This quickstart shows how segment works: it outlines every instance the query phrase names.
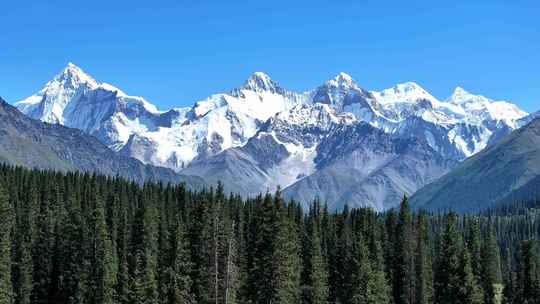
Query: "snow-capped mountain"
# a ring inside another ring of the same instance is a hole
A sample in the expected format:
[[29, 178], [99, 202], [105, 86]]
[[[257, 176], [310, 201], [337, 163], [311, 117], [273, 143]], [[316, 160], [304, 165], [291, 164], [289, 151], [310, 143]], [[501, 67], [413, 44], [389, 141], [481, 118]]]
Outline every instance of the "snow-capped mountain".
[[164, 124], [162, 117], [163, 113], [159, 112], [156, 107], [141, 97], [128, 96], [118, 88], [106, 83], [100, 83], [70, 62], [63, 71], [46, 84], [44, 88], [35, 94], [15, 104], [19, 110], [32, 118], [55, 124], [60, 124], [70, 127], [79, 129], [95, 136], [114, 150], [119, 150], [128, 140], [133, 133], [156, 129]]
[[95, 136], [114, 150], [126, 155], [134, 157], [144, 162], [179, 170], [196, 158], [214, 154], [228, 148], [244, 145], [267, 119], [279, 112], [287, 110], [307, 100], [307, 95], [294, 93], [282, 88], [265, 74], [260, 72], [255, 73], [239, 88], [227, 93], [213, 95], [204, 100], [197, 102], [190, 108], [176, 108], [165, 112], [161, 111], [141, 97], [130, 96], [111, 85], [98, 82], [81, 69], [70, 63], [65, 69], [37, 93], [15, 104], [19, 109], [30, 117], [51, 123], [57, 123], [82, 130]]
[[[457, 88], [447, 100], [440, 101], [416, 83], [408, 82], [380, 91], [369, 91], [359, 86], [349, 74], [341, 73], [311, 91], [300, 93], [286, 89], [260, 71], [250, 76], [243, 85], [226, 93], [215, 94], [189, 107], [161, 111], [143, 98], [130, 96], [111, 85], [99, 82], [70, 63], [64, 70], [36, 94], [16, 104], [19, 109], [31, 117], [80, 129], [94, 136], [119, 153], [136, 158], [144, 162], [200, 176], [211, 182], [224, 181], [229, 190], [249, 194], [273, 189], [279, 185], [289, 194], [307, 198], [307, 191], [316, 191], [331, 204], [347, 197], [362, 201], [356, 203], [382, 209], [389, 208], [395, 195], [411, 194], [426, 183], [445, 173], [458, 162], [482, 150], [525, 123], [527, 114], [509, 102], [492, 100]], [[345, 188], [327, 179], [340, 180], [338, 168], [344, 168], [349, 161], [356, 177], [371, 178]], [[365, 194], [350, 194], [355, 185]], [[358, 125], [366, 125], [376, 131], [368, 132]], [[373, 140], [361, 140], [370, 133]], [[412, 174], [403, 168], [417, 168]], [[320, 183], [333, 186], [322, 189]]]

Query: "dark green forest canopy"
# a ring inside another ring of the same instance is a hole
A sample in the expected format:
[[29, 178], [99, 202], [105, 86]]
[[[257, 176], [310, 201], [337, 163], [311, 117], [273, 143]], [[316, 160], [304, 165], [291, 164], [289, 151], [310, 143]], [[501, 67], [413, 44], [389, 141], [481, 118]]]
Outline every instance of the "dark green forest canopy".
[[411, 211], [405, 197], [398, 210], [379, 214], [369, 209], [348, 209], [332, 213], [320, 202], [314, 201], [308, 211], [295, 202], [284, 202], [279, 192], [244, 200], [240, 196], [224, 194], [221, 186], [196, 192], [187, 190], [184, 186], [149, 183], [142, 186], [122, 179], [79, 173], [61, 173], [25, 169], [3, 165], [0, 169], [0, 304], [57, 303], [368, 303], [422, 304], [426, 303], [537, 303], [540, 293], [540, 265], [536, 240], [540, 233], [538, 203], [509, 205], [478, 215], [430, 215]]

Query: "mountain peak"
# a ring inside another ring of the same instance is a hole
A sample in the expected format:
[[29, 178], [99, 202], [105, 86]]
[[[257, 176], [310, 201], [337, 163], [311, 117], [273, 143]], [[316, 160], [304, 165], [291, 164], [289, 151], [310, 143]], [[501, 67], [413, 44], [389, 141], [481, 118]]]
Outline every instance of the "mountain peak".
[[392, 95], [398, 95], [402, 96], [407, 95], [415, 95], [417, 94], [424, 95], [428, 94], [426, 90], [421, 87], [420, 85], [415, 82], [409, 81], [410, 82], [406, 82], [397, 84], [391, 88], [387, 89], [386, 89], [382, 92], [383, 94]]
[[259, 79], [271, 80], [268, 74], [265, 73], [260, 71], [256, 71], [258, 72], [254, 72], [250, 77], [250, 78]]
[[492, 101], [480, 95], [475, 95], [466, 90], [462, 87], [461, 86], [457, 86], [454, 90], [451, 96], [448, 98], [447, 102], [453, 103], [455, 104], [459, 104], [467, 102], [480, 102], [484, 104], [486, 103], [490, 103]]
[[330, 85], [338, 87], [348, 87], [348, 88], [356, 86], [356, 84], [353, 78], [348, 74], [344, 72], [340, 72], [333, 78], [326, 83]]
[[405, 91], [424, 90], [420, 85], [415, 82], [411, 81], [406, 82], [402, 83], [396, 85], [394, 88], [395, 88]]
[[415, 82], [410, 81], [408, 82], [400, 83], [390, 88], [383, 90], [379, 92], [371, 92], [376, 96], [379, 101], [383, 103], [408, 102], [416, 102], [420, 100], [428, 100], [433, 104], [438, 102], [437, 99]]
[[277, 83], [270, 78], [266, 73], [262, 72], [254, 72], [246, 81], [242, 87], [242, 89], [250, 90], [258, 92], [267, 91], [272, 92], [276, 92], [278, 87], [279, 87]]
[[91, 87], [96, 87], [100, 84], [96, 80], [85, 72], [79, 67], [71, 62], [70, 61], [67, 65], [59, 74], [54, 77], [53, 81], [48, 84], [47, 86], [60, 84], [64, 86], [68, 86], [75, 87], [79, 86], [81, 84], [87, 84]]
[[339, 72], [334, 78], [334, 80], [344, 82], [350, 82], [348, 83], [354, 82], [352, 76], [344, 72]]
[[452, 96], [459, 96], [470, 95], [470, 93], [460, 86], [457, 86], [454, 90]]

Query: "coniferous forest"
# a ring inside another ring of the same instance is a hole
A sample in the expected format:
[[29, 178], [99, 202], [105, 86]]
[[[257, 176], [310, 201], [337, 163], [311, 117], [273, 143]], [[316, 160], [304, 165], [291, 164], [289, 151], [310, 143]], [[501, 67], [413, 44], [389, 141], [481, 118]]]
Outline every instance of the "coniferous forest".
[[412, 211], [405, 197], [399, 209], [380, 214], [368, 209], [345, 209], [335, 212], [327, 209], [323, 203], [315, 201], [307, 211], [294, 202], [284, 202], [279, 192], [246, 200], [223, 192], [222, 187], [193, 192], [184, 187], [150, 183], [143, 186], [120, 179], [79, 173], [57, 173], [0, 166], [0, 304], [61, 303], [161, 303], [225, 303], [336, 303], [451, 304], [538, 303], [540, 299], [540, 262], [536, 240], [540, 233], [540, 209], [535, 201], [504, 206], [478, 215], [432, 215]]

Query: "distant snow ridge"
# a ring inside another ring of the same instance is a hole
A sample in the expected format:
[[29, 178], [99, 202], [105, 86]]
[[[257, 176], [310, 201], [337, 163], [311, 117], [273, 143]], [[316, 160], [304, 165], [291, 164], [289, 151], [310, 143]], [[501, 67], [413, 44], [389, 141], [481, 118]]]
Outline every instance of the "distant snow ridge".
[[[512, 103], [504, 101], [494, 101], [479, 95], [473, 95], [458, 86], [447, 100], [440, 101], [416, 83], [408, 82], [380, 91], [369, 91], [362, 88], [347, 73], [341, 73], [309, 92], [295, 92], [282, 87], [263, 72], [257, 72], [250, 76], [243, 85], [226, 93], [216, 94], [197, 102], [191, 107], [161, 111], [143, 98], [128, 95], [112, 85], [97, 81], [71, 62], [64, 70], [45, 85], [40, 91], [16, 104], [19, 110], [33, 118], [80, 129], [96, 137], [114, 150], [150, 164], [172, 168], [177, 171], [187, 170], [191, 174], [197, 174], [195, 167], [199, 168], [199, 174], [235, 178], [234, 172], [245, 172], [247, 167], [254, 169], [249, 189], [244, 187], [239, 190], [250, 194], [280, 186], [296, 186], [295, 190], [306, 194], [307, 180], [301, 185], [297, 183], [321, 170], [326, 170], [318, 178], [333, 176], [332, 168], [343, 166], [345, 160], [357, 161], [359, 156], [343, 155], [338, 151], [328, 152], [329, 147], [324, 147], [325, 154], [335, 156], [318, 164], [321, 143], [339, 143], [342, 135], [366, 130], [350, 127], [348, 132], [339, 131], [344, 127], [364, 123], [383, 132], [369, 141], [362, 141], [355, 137], [356, 143], [374, 146], [351, 150], [357, 155], [361, 151], [388, 161], [392, 158], [392, 168], [377, 182], [369, 172], [359, 172], [371, 177], [369, 187], [373, 191], [384, 191], [391, 183], [396, 196], [402, 190], [409, 193], [448, 170], [454, 162], [462, 160], [478, 152], [528, 121], [527, 114]], [[428, 166], [422, 170], [430, 176], [416, 177], [397, 172], [400, 162], [393, 159], [403, 143], [395, 139], [416, 139], [407, 151], [408, 165], [418, 163], [410, 159], [437, 155], [436, 170]], [[371, 195], [353, 195], [366, 200], [365, 204], [383, 210], [388, 196], [375, 193]], [[326, 198], [344, 199], [338, 189], [326, 189], [334, 192]], [[385, 147], [384, 157], [379, 155], [378, 147]], [[231, 162], [244, 168], [230, 168]], [[363, 170], [360, 164], [355, 170]], [[225, 170], [230, 173], [220, 175]]]

